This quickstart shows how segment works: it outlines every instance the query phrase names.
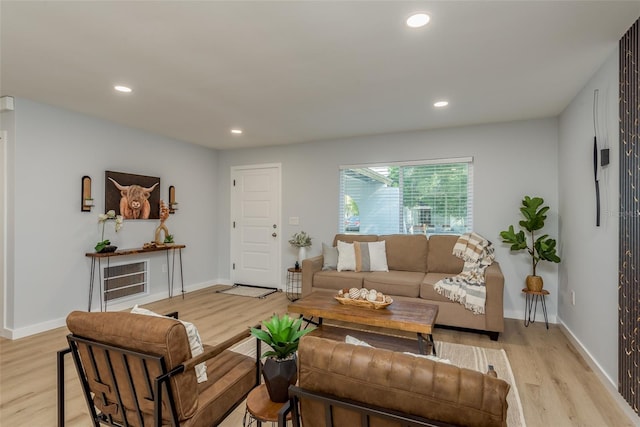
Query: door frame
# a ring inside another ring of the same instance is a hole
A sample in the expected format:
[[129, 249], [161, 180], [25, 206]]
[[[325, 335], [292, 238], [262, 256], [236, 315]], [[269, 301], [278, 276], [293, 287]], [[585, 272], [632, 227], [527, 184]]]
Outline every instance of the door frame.
[[274, 255], [276, 261], [275, 264], [278, 271], [277, 278], [277, 289], [283, 289], [282, 259], [282, 181], [282, 163], [266, 163], [264, 164], [254, 164], [234, 166], [230, 166], [230, 178], [229, 182], [230, 194], [230, 220], [229, 224], [230, 242], [229, 275], [231, 283], [236, 283], [235, 276], [235, 269], [233, 268], [234, 256], [238, 248], [239, 243], [237, 240], [233, 231], [233, 219], [238, 207], [235, 198], [233, 187], [233, 177], [239, 171], [263, 169], [272, 168], [276, 168], [277, 189], [278, 193], [277, 218], [280, 241], [275, 250], [276, 252]]

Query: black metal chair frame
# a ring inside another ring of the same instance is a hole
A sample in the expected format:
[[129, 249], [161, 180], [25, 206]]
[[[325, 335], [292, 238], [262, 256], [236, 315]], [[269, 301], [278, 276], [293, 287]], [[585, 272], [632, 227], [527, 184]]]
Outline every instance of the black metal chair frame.
[[[154, 402], [154, 423], [156, 427], [162, 427], [162, 409], [163, 391], [168, 395], [171, 425], [176, 427], [180, 425], [171, 388], [169, 382], [170, 378], [183, 372], [185, 368], [182, 364], [167, 372], [166, 364], [162, 356], [128, 350], [69, 334], [67, 338], [70, 347], [57, 352], [57, 365], [58, 427], [65, 427], [65, 391], [64, 387], [65, 369], [64, 365], [65, 357], [68, 353], [72, 353], [75, 366], [82, 386], [84, 397], [89, 408], [94, 427], [102, 425], [117, 427], [128, 427], [132, 421], [127, 420], [127, 415], [123, 410], [121, 416], [122, 422], [115, 421], [112, 415], [97, 411], [92, 399], [92, 392], [79, 353], [78, 342], [86, 345], [91, 357], [94, 372], [97, 372], [95, 354], [99, 351], [104, 353], [105, 358], [109, 363], [109, 372], [111, 382], [115, 385], [115, 392], [119, 407], [123, 408], [120, 387], [128, 387], [132, 395], [136, 396], [140, 393], [146, 393], [146, 399]], [[127, 368], [128, 380], [126, 385], [117, 383], [111, 362], [114, 357], [120, 357]], [[133, 363], [141, 363], [146, 376], [145, 380], [146, 390], [137, 390], [134, 385], [130, 368]], [[259, 357], [261, 353], [261, 341], [256, 339], [256, 386], [260, 384], [261, 370], [261, 365]], [[144, 425], [142, 411], [135, 398], [136, 404], [136, 420], [133, 425]], [[149, 375], [149, 366], [158, 366], [162, 374], [154, 378]], [[225, 418], [248, 396], [248, 393], [224, 414]], [[106, 404], [106, 388], [98, 398], [102, 398]], [[96, 378], [97, 383], [101, 382], [101, 378]]]
[[293, 427], [301, 427], [300, 408], [300, 399], [311, 399], [324, 403], [325, 423], [325, 427], [334, 427], [333, 414], [334, 407], [344, 408], [361, 414], [361, 427], [366, 427], [370, 426], [370, 418], [375, 417], [397, 422], [403, 427], [456, 427], [451, 424], [441, 422], [427, 419], [422, 417], [412, 415], [351, 400], [337, 397], [329, 394], [307, 390], [296, 386], [289, 386], [289, 392], [290, 400], [282, 407], [278, 414], [278, 427], [285, 427], [287, 415], [291, 412], [291, 416]]

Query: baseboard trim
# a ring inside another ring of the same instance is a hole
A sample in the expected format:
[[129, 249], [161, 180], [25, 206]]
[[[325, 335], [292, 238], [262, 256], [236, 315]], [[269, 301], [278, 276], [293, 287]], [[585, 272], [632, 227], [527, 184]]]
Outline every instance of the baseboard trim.
[[[51, 320], [19, 328], [15, 329], [3, 329], [1, 333], [4, 338], [13, 340], [23, 338], [40, 333], [61, 327], [66, 326], [66, 315], [65, 317]], [[169, 297], [168, 290], [140, 297], [130, 299], [117, 303], [107, 305], [107, 311], [120, 311], [128, 309], [137, 304], [146, 304], [160, 300], [165, 299]], [[203, 282], [185, 287], [185, 293], [203, 289], [219, 283], [217, 282]], [[180, 297], [180, 290], [174, 291], [174, 297]], [[86, 306], [82, 308], [79, 310], [86, 310]], [[99, 309], [99, 306], [92, 309]]]
[[617, 389], [617, 381], [611, 378], [583, 344], [560, 318], [558, 318], [558, 322], [560, 329], [574, 347], [585, 360], [590, 367], [596, 374], [615, 401], [629, 419], [633, 425], [640, 425], [640, 416], [634, 412], [629, 404], [620, 394]]
[[[503, 314], [504, 318], [516, 319], [524, 321], [524, 304], [521, 311], [511, 310], [504, 310]], [[544, 316], [541, 309], [539, 309], [536, 314], [535, 323], [544, 323]], [[557, 316], [549, 314], [548, 317], [548, 322], [551, 324], [556, 324], [559, 322], [559, 318]]]

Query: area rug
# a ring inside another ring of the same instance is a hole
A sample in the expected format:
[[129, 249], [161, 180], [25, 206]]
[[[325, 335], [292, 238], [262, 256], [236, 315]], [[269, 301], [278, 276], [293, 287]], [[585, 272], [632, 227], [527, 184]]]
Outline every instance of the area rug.
[[259, 298], [263, 298], [278, 291], [274, 288], [269, 288], [253, 286], [243, 285], [234, 285], [229, 288], [222, 290], [215, 291], [218, 293], [223, 293], [229, 295], [235, 295], [249, 297]]
[[[436, 350], [438, 357], [449, 360], [453, 364], [457, 366], [482, 372], [486, 372], [489, 364], [493, 365], [497, 373], [498, 377], [504, 380], [512, 386], [507, 397], [508, 406], [507, 423], [508, 427], [525, 427], [526, 425], [521, 402], [512, 370], [506, 354], [503, 349], [491, 349], [459, 344], [443, 342], [436, 342]], [[230, 350], [255, 357], [255, 351], [256, 347], [254, 338], [250, 338], [231, 348]]]

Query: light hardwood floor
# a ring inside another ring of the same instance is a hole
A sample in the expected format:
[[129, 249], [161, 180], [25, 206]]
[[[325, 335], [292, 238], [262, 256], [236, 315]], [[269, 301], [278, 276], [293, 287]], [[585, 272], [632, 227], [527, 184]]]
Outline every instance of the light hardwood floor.
[[[509, 358], [517, 383], [528, 427], [555, 426], [635, 426], [639, 421], [629, 419], [611, 396], [599, 379], [557, 326], [551, 325], [548, 331], [538, 322], [525, 329], [521, 321], [508, 319], [505, 324], [506, 330], [497, 342], [490, 341], [486, 335], [436, 328], [434, 334], [436, 340], [493, 348], [504, 348]], [[0, 427], [44, 427], [56, 425], [56, 352], [66, 346], [66, 327], [13, 341], [0, 338]], [[274, 313], [285, 312], [289, 302], [283, 292], [273, 294], [264, 299], [258, 299], [214, 293], [220, 285], [186, 294], [185, 298], [176, 297], [144, 306], [159, 313], [178, 311], [181, 319], [195, 323], [205, 343], [214, 344], [222, 341], [242, 329], [260, 322]], [[80, 393], [80, 386], [70, 358], [67, 358], [65, 379], [67, 395], [67, 426], [90, 426], [85, 402]], [[223, 423], [223, 427], [238, 427], [242, 425], [243, 408], [239, 408]]]

